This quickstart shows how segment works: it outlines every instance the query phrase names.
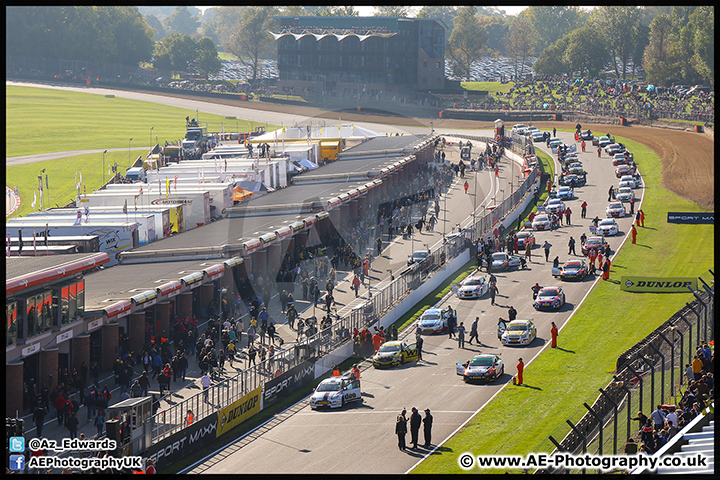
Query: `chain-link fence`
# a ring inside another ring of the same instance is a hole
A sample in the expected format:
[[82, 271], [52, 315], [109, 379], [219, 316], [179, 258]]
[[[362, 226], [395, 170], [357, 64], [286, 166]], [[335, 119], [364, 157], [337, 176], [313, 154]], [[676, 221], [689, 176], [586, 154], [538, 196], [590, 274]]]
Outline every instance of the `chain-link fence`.
[[[529, 176], [501, 203], [491, 211], [480, 216], [471, 215], [465, 228], [460, 227], [446, 236], [442, 242], [428, 249], [430, 253], [426, 258], [407, 267], [394, 279], [380, 282], [376, 287], [368, 289], [371, 296], [359, 306], [343, 317], [336, 316], [328, 328], [322, 329], [313, 316], [294, 344], [275, 349], [274, 356], [254, 365], [247, 365], [247, 358], [236, 357], [236, 362], [246, 362], [245, 369], [226, 379], [219, 380], [202, 392], [196, 384], [197, 393], [156, 413], [152, 418], [152, 444], [184, 428], [188, 410], [192, 411], [195, 422], [229, 405], [281, 373], [309, 358], [317, 358], [328, 354], [348, 342], [353, 341], [352, 332], [371, 326], [409, 294], [421, 286], [426, 279], [471, 246], [477, 238], [490, 234], [501, 219], [510, 213], [527, 194], [531, 194], [539, 171], [534, 168]], [[489, 142], [494, 140], [486, 137], [463, 137], [474, 141]]]
[[[587, 453], [602, 455], [612, 455], [623, 454], [626, 441], [631, 437], [636, 437], [639, 427], [637, 416], [641, 410], [647, 416], [659, 405], [675, 405], [683, 397], [681, 389], [687, 380], [685, 373], [687, 364], [692, 362], [697, 346], [714, 339], [714, 286], [705, 286], [703, 292], [695, 292], [696, 300], [688, 304], [639, 343], [620, 356], [617, 363], [617, 375], [600, 393], [593, 405], [583, 404], [584, 416], [576, 423], [566, 420], [570, 430], [560, 443], [551, 434], [549, 438], [558, 451], [574, 454]], [[563, 473], [539, 468], [535, 473]], [[587, 473], [600, 473], [600, 470], [592, 472], [588, 468]]]

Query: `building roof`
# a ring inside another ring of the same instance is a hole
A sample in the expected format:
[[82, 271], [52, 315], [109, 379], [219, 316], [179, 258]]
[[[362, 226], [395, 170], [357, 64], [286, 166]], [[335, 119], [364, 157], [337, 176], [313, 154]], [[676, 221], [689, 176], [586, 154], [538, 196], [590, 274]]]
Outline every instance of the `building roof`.
[[85, 276], [85, 311], [100, 310], [122, 300], [126, 300], [147, 290], [154, 290], [166, 283], [173, 281], [178, 281], [182, 278], [193, 273], [200, 272], [214, 265], [223, 263], [224, 259], [210, 259], [160, 263], [153, 263], [151, 268], [146, 264], [117, 265], [111, 268], [94, 272]]
[[[44, 270], [59, 267], [72, 262], [81, 261], [98, 254], [94, 252], [92, 253], [66, 254], [42, 256], [19, 256], [6, 257], [5, 261], [6, 275], [6, 281], [26, 275], [38, 272]], [[28, 248], [26, 244], [25, 249], [32, 249], [32, 245]]]

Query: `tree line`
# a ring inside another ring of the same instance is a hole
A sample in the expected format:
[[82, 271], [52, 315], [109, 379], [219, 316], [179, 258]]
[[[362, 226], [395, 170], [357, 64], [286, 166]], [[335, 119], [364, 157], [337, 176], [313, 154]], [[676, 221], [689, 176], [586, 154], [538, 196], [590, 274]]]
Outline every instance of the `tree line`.
[[[574, 6], [530, 6], [516, 16], [507, 16], [496, 7], [453, 6], [423, 6], [415, 17], [440, 19], [447, 28], [446, 51], [454, 75], [469, 78], [472, 64], [485, 56], [507, 56], [521, 66], [531, 57], [538, 57], [532, 67], [535, 74], [545, 76], [579, 75], [597, 77], [610, 65], [618, 78], [628, 78], [642, 65], [647, 83], [662, 85], [673, 83], [714, 83], [714, 6], [639, 7], [610, 5], [597, 7], [589, 11]], [[280, 7], [266, 6], [226, 6], [210, 8], [201, 15], [195, 7], [141, 7], [148, 12], [144, 16], [137, 7], [6, 7], [6, 51], [8, 55], [42, 56], [128, 64], [147, 62], [162, 70], [214, 74], [222, 68], [217, 49], [232, 53], [253, 72], [250, 81], [256, 80], [261, 59], [276, 57], [274, 42], [269, 32], [278, 27], [275, 15], [296, 16], [359, 16], [352, 6], [293, 6]], [[376, 16], [401, 17], [413, 16], [410, 7], [402, 6], [374, 6]], [[518, 79], [527, 73], [520, 68], [514, 72]]]

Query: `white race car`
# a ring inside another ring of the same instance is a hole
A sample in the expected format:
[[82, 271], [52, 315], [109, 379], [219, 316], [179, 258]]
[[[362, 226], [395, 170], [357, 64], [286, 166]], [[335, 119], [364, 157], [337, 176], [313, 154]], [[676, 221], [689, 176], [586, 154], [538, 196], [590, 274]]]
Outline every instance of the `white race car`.
[[539, 214], [534, 217], [532, 224], [532, 229], [536, 231], [541, 230], [550, 230], [551, 224], [548, 214]]
[[614, 236], [618, 234], [619, 230], [618, 225], [614, 218], [609, 218], [600, 220], [597, 226], [590, 225], [590, 231], [592, 234], [604, 236]]
[[558, 198], [549, 198], [546, 202], [545, 207], [546, 211], [557, 214], [562, 215], [566, 208], [564, 202]]
[[625, 217], [626, 213], [625, 209], [621, 202], [611, 202], [606, 208], [606, 213], [607, 217], [621, 218]]
[[322, 407], [339, 408], [350, 402], [362, 402], [360, 381], [349, 373], [342, 376], [334, 376], [324, 380], [318, 385], [310, 398], [310, 405], [313, 410]]
[[489, 290], [489, 285], [486, 277], [481, 275], [479, 276], [475, 276], [469, 277], [463, 281], [458, 290], [457, 294], [458, 298], [480, 298]]
[[627, 186], [619, 188], [616, 193], [616, 199], [622, 202], [630, 202], [630, 200], [634, 198], [634, 193], [631, 187]]
[[638, 183], [633, 176], [629, 175], [625, 175], [620, 178], [619, 184], [619, 188], [625, 187], [636, 188], [640, 185]]

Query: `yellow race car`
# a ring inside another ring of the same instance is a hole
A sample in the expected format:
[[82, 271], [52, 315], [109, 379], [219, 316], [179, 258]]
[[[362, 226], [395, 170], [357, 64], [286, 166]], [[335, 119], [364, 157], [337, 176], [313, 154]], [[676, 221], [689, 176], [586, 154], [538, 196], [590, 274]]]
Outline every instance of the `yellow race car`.
[[419, 352], [415, 344], [410, 345], [403, 341], [390, 341], [381, 345], [377, 353], [372, 357], [373, 367], [377, 368], [393, 366], [398, 366], [408, 362], [419, 360]]

